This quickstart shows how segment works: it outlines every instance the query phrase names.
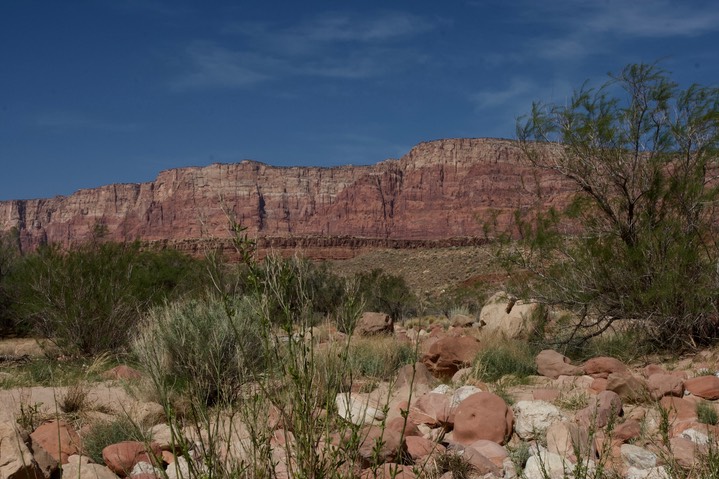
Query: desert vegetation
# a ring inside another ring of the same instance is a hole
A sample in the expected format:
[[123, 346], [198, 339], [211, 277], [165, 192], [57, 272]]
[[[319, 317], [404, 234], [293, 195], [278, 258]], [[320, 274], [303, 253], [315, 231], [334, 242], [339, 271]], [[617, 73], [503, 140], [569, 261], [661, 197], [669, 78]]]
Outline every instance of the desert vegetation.
[[[568, 105], [536, 105], [518, 133], [527, 161], [576, 181], [579, 195], [566, 211], [518, 211], [511, 232], [493, 230], [498, 261], [492, 270], [476, 272], [435, 294], [409, 287], [416, 280], [373, 266], [351, 271], [297, 257], [268, 256], [260, 261], [243, 225], [229, 221], [238, 262], [228, 263], [220, 252], [209, 250], [201, 260], [170, 251], [104, 241], [100, 230], [87, 245], [68, 251], [49, 245], [21, 256], [12, 232], [0, 240], [0, 324], [4, 336], [33, 336], [43, 345], [43, 357], [12, 353], [0, 355], [0, 395], [7, 406], [0, 418], [0, 478], [73, 476], [193, 478], [559, 478], [716, 478], [719, 353], [715, 348], [718, 312], [714, 215], [718, 92], [698, 86], [681, 92], [657, 66], [633, 65], [596, 90], [585, 86]], [[552, 143], [556, 156], [542, 156], [536, 142]]]

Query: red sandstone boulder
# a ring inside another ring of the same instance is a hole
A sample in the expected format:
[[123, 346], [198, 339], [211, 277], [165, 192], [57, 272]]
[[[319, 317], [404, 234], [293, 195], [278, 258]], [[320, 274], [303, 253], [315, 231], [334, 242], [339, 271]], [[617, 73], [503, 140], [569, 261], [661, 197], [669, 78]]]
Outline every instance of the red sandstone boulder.
[[32, 448], [35, 460], [48, 477], [61, 464], [67, 464], [69, 456], [79, 453], [80, 438], [76, 431], [68, 424], [64, 421], [50, 421], [40, 426], [30, 434]]
[[494, 477], [498, 477], [500, 474], [499, 469], [492, 461], [477, 450], [470, 446], [464, 449], [462, 453], [462, 458], [471, 464], [475, 473], [481, 477], [490, 474]]
[[433, 420], [425, 423], [433, 426], [442, 425], [447, 425], [451, 426], [452, 418], [451, 402], [450, 397], [444, 394], [434, 393], [430, 392], [418, 398], [414, 406], [420, 411]]
[[402, 387], [412, 385], [415, 390], [420, 386], [425, 386], [429, 388], [436, 382], [436, 380], [425, 365], [420, 362], [418, 362], [413, 365], [408, 364], [400, 368], [397, 373], [397, 377], [394, 383], [394, 388], [399, 389]]
[[664, 373], [657, 373], [649, 376], [647, 380], [647, 384], [651, 397], [656, 400], [668, 395], [679, 397], [683, 397], [684, 393], [684, 381], [675, 375]]
[[491, 461], [497, 467], [501, 468], [505, 459], [508, 457], [508, 451], [502, 446], [492, 441], [486, 440], [478, 440], [469, 445], [468, 447], [475, 450]]
[[364, 312], [358, 322], [356, 328], [356, 333], [363, 336], [382, 334], [391, 334], [394, 330], [394, 325], [390, 316], [385, 313], [373, 312]]
[[445, 453], [446, 449], [442, 444], [438, 444], [436, 441], [432, 441], [423, 437], [415, 436], [406, 437], [407, 452], [412, 459], [416, 461], [420, 458], [426, 457], [432, 454], [441, 454]]
[[535, 360], [538, 373], [543, 376], [549, 377], [556, 380], [561, 375], [572, 376], [577, 375], [581, 375], [583, 371], [580, 367], [571, 365], [571, 361], [565, 356], [553, 350], [542, 350], [537, 356]]
[[514, 421], [512, 409], [507, 406], [503, 399], [493, 393], [485, 392], [479, 392], [470, 396], [460, 403], [455, 411], [455, 425], [453, 433], [453, 438], [455, 442], [465, 445], [469, 445], [476, 441], [484, 439], [503, 444], [511, 437]]
[[606, 426], [611, 418], [620, 417], [623, 411], [621, 398], [614, 391], [602, 391], [595, 396], [591, 397], [587, 407], [577, 412], [575, 418], [580, 425], [587, 427], [593, 424], [599, 428]]
[[613, 440], [624, 442], [628, 441], [635, 438], [639, 437], [641, 433], [641, 425], [638, 420], [632, 419], [628, 419], [615, 427], [613, 434]]
[[157, 462], [155, 458], [160, 458], [162, 452], [159, 446], [151, 443], [149, 452], [144, 443], [135, 441], [126, 441], [105, 447], [102, 452], [103, 459], [110, 470], [122, 477], [128, 476], [136, 464], [140, 462], [155, 463]]
[[73, 455], [78, 453], [81, 440], [78, 434], [73, 427], [64, 421], [50, 421], [40, 426], [30, 434], [34, 451], [36, 447], [41, 447], [57, 461], [61, 464], [67, 464], [69, 456]]
[[476, 338], [464, 336], [466, 337], [445, 337], [438, 340], [431, 345], [427, 353], [422, 357], [422, 361], [432, 373], [436, 377], [450, 378], [460, 369], [471, 365], [473, 361], [480, 349], [480, 343]]
[[623, 373], [610, 373], [607, 379], [606, 390], [612, 391], [618, 394], [624, 402], [640, 402], [648, 398], [649, 394], [647, 384], [643, 379], [628, 372]]
[[712, 375], [702, 376], [689, 379], [687, 379], [684, 383], [685, 388], [694, 395], [709, 400], [719, 399], [719, 377]]
[[692, 402], [682, 398], [668, 396], [664, 396], [660, 401], [660, 406], [669, 413], [669, 419], [670, 423], [689, 421], [693, 421], [697, 419], [696, 404]]
[[395, 431], [378, 426], [372, 425], [363, 428], [359, 431], [361, 443], [358, 451], [366, 466], [373, 466], [387, 462], [391, 462], [402, 456], [406, 450], [405, 438]]
[[585, 362], [582, 367], [584, 373], [593, 377], [607, 379], [610, 373], [626, 373], [630, 370], [620, 361], [611, 357], [596, 357], [598, 358], [593, 358]]

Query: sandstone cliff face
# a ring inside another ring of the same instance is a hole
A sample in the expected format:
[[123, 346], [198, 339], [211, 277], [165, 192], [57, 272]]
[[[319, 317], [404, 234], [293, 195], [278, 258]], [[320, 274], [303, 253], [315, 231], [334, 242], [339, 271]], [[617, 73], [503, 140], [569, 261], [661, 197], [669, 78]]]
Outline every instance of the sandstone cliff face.
[[69, 247], [88, 240], [97, 224], [106, 226], [108, 239], [119, 241], [160, 241], [192, 251], [198, 242], [228, 238], [228, 218], [233, 217], [249, 228], [248, 233], [267, 247], [340, 248], [351, 250], [364, 244], [409, 245], [412, 241], [439, 242], [481, 236], [483, 223], [497, 210], [502, 222], [508, 213], [536, 201], [535, 191], [539, 186], [545, 195], [545, 202], [563, 202], [571, 186], [556, 177], [545, 174], [537, 178], [523, 162], [517, 143], [506, 140], [482, 139], [451, 139], [421, 143], [399, 160], [387, 160], [372, 166], [321, 168], [296, 167], [278, 168], [252, 161], [168, 170], [160, 173], [155, 181], [141, 184], [120, 184], [81, 190], [67, 197], [0, 202], [0, 230], [19, 229], [22, 248], [26, 250], [47, 242]]

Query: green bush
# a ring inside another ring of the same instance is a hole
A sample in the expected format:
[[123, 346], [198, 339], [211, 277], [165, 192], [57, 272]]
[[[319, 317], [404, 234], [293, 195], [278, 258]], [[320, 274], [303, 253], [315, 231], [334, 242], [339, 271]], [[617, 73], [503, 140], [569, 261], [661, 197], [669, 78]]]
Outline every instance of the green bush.
[[536, 369], [535, 360], [536, 352], [525, 343], [507, 340], [499, 342], [480, 351], [475, 360], [474, 367], [477, 377], [486, 382], [496, 382], [506, 375], [512, 375], [519, 379], [523, 379], [528, 376], [536, 374]]
[[381, 339], [372, 337], [372, 339], [362, 340], [357, 339], [350, 345], [347, 366], [358, 377], [367, 377], [387, 381], [393, 377], [399, 368], [407, 364], [414, 364], [417, 360], [417, 351], [413, 344], [397, 342], [394, 338]]
[[699, 401], [696, 406], [696, 411], [698, 418], [699, 422], [703, 424], [713, 425], [717, 425], [719, 422], [719, 415], [711, 402], [703, 401]]
[[17, 229], [11, 231], [0, 235], [0, 336], [19, 333], [23, 332], [15, 320], [11, 312], [12, 298], [9, 288], [9, 284], [8, 277], [16, 266], [19, 255], [19, 248], [18, 244]]
[[177, 301], [154, 309], [146, 315], [139, 334], [133, 343], [133, 349], [141, 364], [151, 377], [162, 398], [171, 390], [180, 390], [205, 405], [232, 402], [238, 394], [240, 386], [266, 366], [265, 349], [260, 330], [261, 326], [247, 299], [233, 301], [210, 298], [206, 300]]
[[108, 422], [100, 422], [92, 426], [86, 435], [83, 436], [82, 447], [83, 445], [83, 455], [90, 457], [95, 464], [104, 464], [104, 460], [102, 456], [102, 450], [107, 446], [124, 441], [133, 441], [146, 442], [150, 439], [147, 433], [141, 429], [129, 419], [124, 417], [119, 418]]
[[391, 316], [394, 321], [398, 321], [408, 315], [416, 312], [418, 304], [417, 298], [412, 292], [403, 277], [387, 273], [380, 269], [375, 269], [368, 273], [361, 273], [357, 275], [360, 293], [365, 303], [365, 310], [383, 312]]
[[139, 244], [91, 243], [66, 252], [55, 246], [46, 246], [22, 258], [7, 278], [7, 286], [13, 301], [13, 312], [18, 322], [27, 325], [31, 330], [52, 340], [68, 355], [91, 355], [120, 349], [126, 346], [142, 312], [166, 299], [173, 298], [197, 288], [197, 276], [200, 270], [200, 262], [174, 251], [151, 252], [141, 250]]
[[521, 147], [532, 166], [563, 178], [580, 192], [564, 211], [525, 211], [516, 213], [513, 229], [506, 237], [522, 238], [519, 244], [508, 242], [502, 256], [527, 294], [546, 302], [573, 309], [580, 319], [577, 324], [565, 330], [560, 340], [582, 342], [600, 334], [617, 321], [644, 321], [642, 328], [654, 347], [662, 349], [697, 348], [717, 340], [719, 309], [716, 266], [719, 255], [715, 235], [719, 212], [715, 205], [719, 193], [712, 173], [719, 166], [718, 145], [719, 89], [694, 85], [682, 91], [657, 65], [629, 65], [597, 89], [584, 84], [568, 101], [558, 104], [533, 104], [531, 113], [517, 126]]

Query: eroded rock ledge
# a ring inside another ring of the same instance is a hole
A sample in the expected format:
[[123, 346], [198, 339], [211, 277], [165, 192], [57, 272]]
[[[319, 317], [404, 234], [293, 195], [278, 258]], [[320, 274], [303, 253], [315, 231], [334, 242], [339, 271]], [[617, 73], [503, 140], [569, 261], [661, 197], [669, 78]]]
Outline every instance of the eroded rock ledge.
[[0, 230], [18, 229], [22, 250], [30, 250], [44, 243], [57, 243], [69, 247], [87, 241], [98, 224], [106, 230], [107, 240], [122, 241], [162, 242], [190, 251], [199, 250], [207, 241], [229, 239], [228, 218], [234, 218], [247, 227], [249, 236], [258, 239], [261, 247], [304, 249], [309, 256], [345, 257], [354, 249], [365, 247], [428, 247], [434, 244], [465, 244], [483, 236], [483, 226], [496, 212], [502, 224], [515, 209], [535, 204], [537, 189], [543, 193], [542, 205], [562, 203], [572, 187], [557, 177], [544, 173], [538, 176], [526, 164], [516, 142], [496, 139], [447, 139], [421, 143], [400, 159], [386, 160], [371, 166], [311, 167], [275, 167], [248, 160], [237, 163], [173, 169], [161, 172], [153, 182], [135, 184], [116, 184], [81, 190], [67, 197], [0, 202]]

